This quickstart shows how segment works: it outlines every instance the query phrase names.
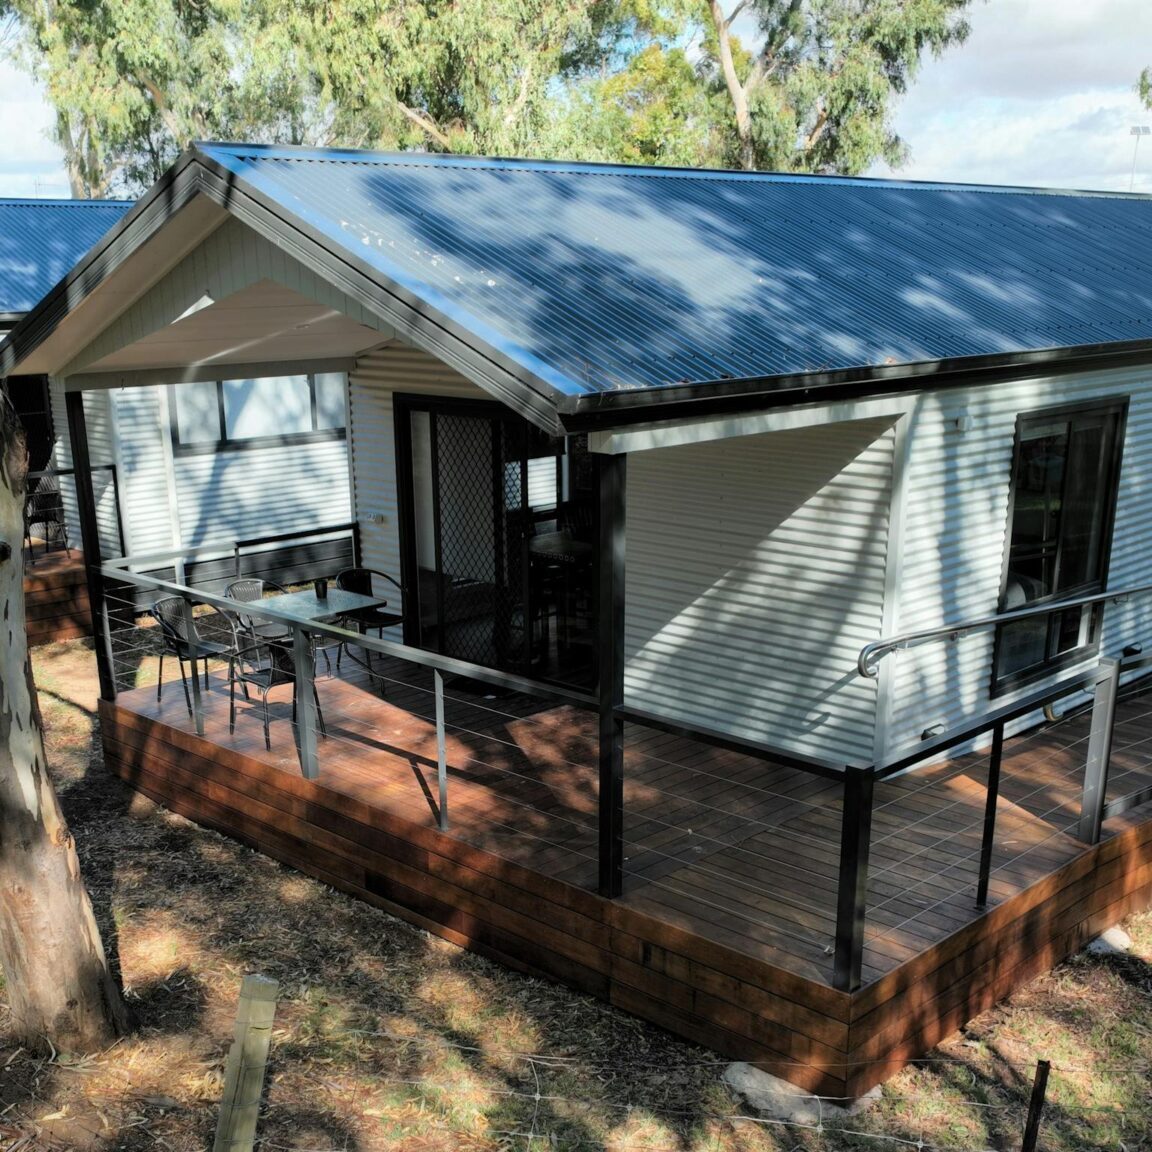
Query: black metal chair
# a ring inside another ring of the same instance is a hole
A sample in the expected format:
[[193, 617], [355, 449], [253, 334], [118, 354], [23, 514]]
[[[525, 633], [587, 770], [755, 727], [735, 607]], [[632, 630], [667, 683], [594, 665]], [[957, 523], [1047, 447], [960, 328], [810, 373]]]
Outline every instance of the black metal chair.
[[[150, 611], [159, 626], [162, 639], [157, 689], [157, 701], [162, 699], [164, 658], [166, 654], [177, 656], [188, 712], [192, 714], [192, 702], [184, 665], [191, 662], [193, 644], [190, 644], [183, 597], [172, 596], [157, 600]], [[223, 641], [208, 638], [203, 632], [207, 621], [204, 617], [193, 620], [192, 629], [196, 658], [204, 662], [204, 686], [208, 684], [208, 659], [227, 660], [231, 664], [236, 652], [234, 624], [222, 613], [212, 612], [208, 618], [214, 631], [227, 638]], [[195, 676], [198, 670], [193, 665], [192, 671]]]
[[71, 553], [64, 513], [63, 500], [57, 477], [47, 473], [31, 482], [26, 494], [23, 513], [25, 542], [31, 562], [36, 563], [31, 531], [33, 524], [43, 528], [43, 540], [46, 553], [54, 547], [63, 548], [69, 557]]
[[[242, 578], [230, 582], [225, 589], [225, 596], [236, 601], [240, 604], [253, 604], [263, 599], [268, 592], [274, 595], [284, 594], [287, 590], [274, 582], [258, 578]], [[287, 625], [278, 621], [259, 620], [238, 608], [235, 615], [241, 626], [253, 640], [283, 640], [291, 636], [291, 630]]]
[[[246, 641], [240, 638], [235, 656], [230, 666], [230, 734], [235, 732], [236, 714], [235, 688], [237, 683], [241, 684], [246, 694], [249, 686], [255, 687], [261, 694], [263, 711], [263, 724], [266, 749], [271, 750], [268, 694], [274, 687], [292, 684], [292, 722], [296, 723], [298, 682], [294, 653], [291, 646], [280, 641], [257, 640], [250, 638]], [[326, 727], [314, 681], [312, 688], [321, 733], [326, 736]]]
[[[341, 570], [335, 579], [337, 588], [344, 591], [385, 599], [400, 594], [402, 608], [404, 600], [404, 589], [396, 579], [386, 573], [363, 567], [355, 567]], [[362, 634], [369, 630], [375, 630], [381, 633], [385, 629], [404, 623], [403, 611], [397, 612], [379, 608], [366, 608], [343, 614], [342, 619], [350, 624], [355, 624]]]

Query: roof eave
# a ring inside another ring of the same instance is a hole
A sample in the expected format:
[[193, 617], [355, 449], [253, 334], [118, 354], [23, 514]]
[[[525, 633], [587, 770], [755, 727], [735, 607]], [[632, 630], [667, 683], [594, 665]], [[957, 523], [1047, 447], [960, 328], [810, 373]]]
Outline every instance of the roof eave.
[[865, 366], [831, 372], [805, 373], [753, 378], [703, 380], [657, 388], [622, 390], [573, 397], [560, 406], [561, 419], [567, 432], [589, 431], [642, 423], [755, 411], [913, 391], [933, 391], [969, 384], [989, 384], [1035, 375], [1042, 370], [1047, 374], [1062, 374], [1152, 362], [1152, 339], [979, 356], [951, 358], [898, 365]]

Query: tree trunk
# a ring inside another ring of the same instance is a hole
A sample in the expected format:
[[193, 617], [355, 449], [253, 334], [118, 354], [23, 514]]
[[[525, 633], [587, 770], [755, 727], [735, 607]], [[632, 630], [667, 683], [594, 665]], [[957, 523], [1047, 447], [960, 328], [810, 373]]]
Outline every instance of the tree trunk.
[[741, 169], [751, 171], [756, 168], [748, 90], [739, 80], [732, 55], [730, 37], [730, 18], [726, 17], [719, 0], [710, 0], [710, 11], [716, 33], [721, 69], [732, 104], [739, 147], [739, 158]]
[[5, 393], [0, 389], [0, 964], [4, 973], [13, 1031], [23, 1044], [43, 1050], [49, 1041], [58, 1051], [91, 1051], [104, 1047], [129, 1028], [129, 1016], [108, 966], [74, 845], [46, 770], [41, 721], [28, 653], [23, 590], [23, 493], [27, 460], [24, 437]]

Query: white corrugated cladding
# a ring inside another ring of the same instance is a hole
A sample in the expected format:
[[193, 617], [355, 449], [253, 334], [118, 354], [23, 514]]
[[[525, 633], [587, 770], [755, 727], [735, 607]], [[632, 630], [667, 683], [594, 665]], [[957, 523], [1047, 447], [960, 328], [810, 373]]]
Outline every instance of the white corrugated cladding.
[[455, 371], [423, 351], [396, 343], [362, 356], [350, 374], [349, 432], [354, 506], [360, 525], [363, 563], [399, 578], [400, 560], [394, 426], [392, 397], [395, 392], [480, 399], [491, 398]]
[[[897, 598], [897, 632], [929, 629], [997, 613], [1000, 596], [1015, 429], [1018, 415], [1089, 401], [1131, 397], [1108, 583], [1110, 590], [1152, 581], [1147, 549], [1152, 529], [1152, 370], [1140, 369], [1003, 383], [985, 387], [949, 390], [922, 397], [909, 418], [906, 511]], [[923, 730], [938, 723], [950, 728], [990, 708], [993, 635], [988, 632], [894, 654], [885, 658], [893, 664], [886, 746], [889, 751], [918, 741]], [[1106, 608], [1102, 653], [1115, 656], [1125, 644], [1136, 641], [1152, 646], [1152, 596]]]
[[[84, 394], [84, 407], [90, 464], [94, 467], [116, 463], [110, 404], [105, 393]], [[113, 473], [106, 468], [100, 468], [91, 476], [97, 505], [97, 520], [104, 558], [119, 555], [120, 545], [116, 493]], [[50, 400], [56, 441], [51, 466], [65, 470], [72, 468], [72, 462], [63, 381], [53, 377], [50, 381]], [[65, 477], [60, 482], [70, 543], [76, 547], [80, 547], [81, 537], [73, 478]]]
[[170, 504], [164, 440], [171, 435], [166, 421], [161, 387], [119, 389], [110, 393], [116, 430], [121, 482], [121, 505], [124, 513], [127, 554], [136, 555], [164, 551], [174, 547], [173, 511]]
[[789, 749], [853, 763], [871, 763], [875, 740], [876, 684], [855, 676], [854, 663], [860, 646], [881, 633], [895, 436], [893, 419], [883, 417], [633, 453], [628, 460], [625, 700], [634, 706]]
[[335, 439], [318, 442], [177, 456], [175, 460], [176, 487], [182, 543], [188, 548], [219, 539], [231, 540], [330, 527], [351, 520], [346, 440]]

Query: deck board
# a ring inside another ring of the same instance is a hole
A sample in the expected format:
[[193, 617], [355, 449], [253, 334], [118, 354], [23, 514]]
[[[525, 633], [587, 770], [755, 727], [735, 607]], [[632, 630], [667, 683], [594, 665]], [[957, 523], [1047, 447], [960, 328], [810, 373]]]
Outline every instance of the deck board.
[[[1074, 839], [1087, 717], [1006, 744], [989, 911], [973, 908], [985, 801], [986, 760], [977, 754], [877, 784], [862, 989], [851, 996], [831, 988], [840, 828], [839, 783], [630, 723], [625, 732], [625, 891], [612, 902], [597, 894], [597, 721], [593, 713], [516, 696], [478, 694], [460, 683], [447, 686], [449, 830], [438, 830], [435, 728], [430, 678], [393, 660], [378, 665], [387, 678], [383, 699], [362, 669], [345, 661], [337, 674], [317, 678], [329, 735], [318, 739], [319, 781], [301, 779], [286, 688], [274, 695], [271, 750], [265, 750], [258, 704], [239, 699], [235, 733], [228, 732], [228, 701], [222, 673], [214, 671], [206, 695], [204, 739], [195, 736], [178, 682], [136, 688], [102, 707], [108, 765], [158, 800], [358, 895], [517, 967], [567, 981], [730, 1054], [754, 1058], [812, 1089], [858, 1091], [938, 1039], [942, 1029], [1061, 953], [1101, 917], [1147, 898], [1152, 881], [1152, 805], [1108, 822], [1108, 840], [1093, 850]], [[1122, 703], [1110, 797], [1152, 784], [1152, 730], [1147, 701]]]

